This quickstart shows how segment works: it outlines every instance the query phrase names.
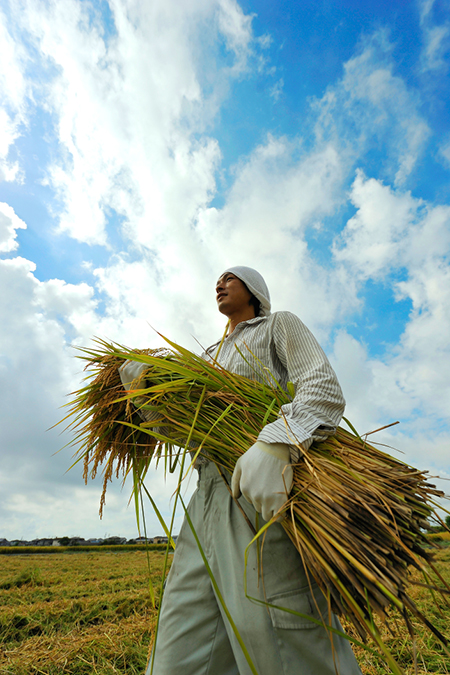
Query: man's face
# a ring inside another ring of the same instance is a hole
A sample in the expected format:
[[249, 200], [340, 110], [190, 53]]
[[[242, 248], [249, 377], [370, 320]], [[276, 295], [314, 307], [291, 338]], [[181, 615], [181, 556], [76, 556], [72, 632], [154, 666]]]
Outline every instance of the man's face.
[[219, 311], [228, 317], [249, 307], [249, 302], [252, 295], [243, 282], [231, 273], [225, 273], [218, 281], [216, 285], [216, 299]]

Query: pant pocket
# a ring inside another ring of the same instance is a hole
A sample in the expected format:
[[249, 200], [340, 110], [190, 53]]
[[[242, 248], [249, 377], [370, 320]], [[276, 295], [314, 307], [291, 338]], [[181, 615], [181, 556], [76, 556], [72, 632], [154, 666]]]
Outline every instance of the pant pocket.
[[272, 623], [274, 628], [287, 629], [296, 629], [309, 630], [320, 627], [317, 622], [328, 624], [330, 619], [327, 600], [316, 584], [305, 587], [296, 590], [278, 594], [267, 599], [268, 603], [273, 606], [269, 608]]
[[282, 666], [281, 675], [352, 675], [362, 675], [350, 645], [346, 639], [331, 632], [325, 627], [331, 625], [334, 629], [343, 630], [336, 616], [329, 616], [328, 601], [315, 583], [310, 586], [271, 596], [268, 600], [273, 607], [269, 608]]

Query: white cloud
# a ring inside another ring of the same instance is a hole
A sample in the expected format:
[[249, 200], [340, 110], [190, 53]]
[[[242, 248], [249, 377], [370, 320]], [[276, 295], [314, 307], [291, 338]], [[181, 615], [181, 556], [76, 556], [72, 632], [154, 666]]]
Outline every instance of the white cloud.
[[11, 182], [17, 180], [20, 175], [19, 162], [8, 160], [9, 150], [19, 136], [18, 125], [9, 115], [5, 109], [0, 107], [0, 181], [7, 181]]
[[[335, 145], [331, 143], [316, 146], [311, 150], [303, 149], [301, 139], [275, 138], [269, 135], [266, 142], [258, 147], [236, 167], [234, 182], [223, 210], [207, 209], [199, 214], [198, 230], [203, 245], [210, 253], [210, 258], [216, 260], [216, 270], [221, 270], [231, 264], [247, 264], [263, 270], [272, 294], [272, 305], [274, 310], [289, 308], [298, 313], [324, 342], [328, 339], [331, 326], [357, 305], [353, 281], [340, 269], [336, 271], [314, 259], [307, 242], [307, 237], [318, 222], [335, 212], [345, 198], [342, 189], [348, 167]], [[333, 235], [325, 231], [322, 235], [323, 247], [328, 251]]]
[[283, 78], [280, 78], [273, 86], [270, 90], [270, 96], [276, 101], [278, 101], [283, 92], [284, 82]]
[[329, 87], [322, 99], [316, 101], [315, 110], [318, 117], [316, 132], [319, 139], [335, 138], [350, 155], [362, 156], [368, 147], [373, 147], [374, 141], [385, 146], [390, 164], [389, 171], [394, 178], [396, 186], [404, 184], [421, 154], [430, 132], [427, 124], [419, 112], [419, 100], [400, 77], [394, 74], [394, 62], [389, 58], [390, 46], [383, 32], [379, 31], [364, 41], [360, 53], [347, 61], [344, 66], [344, 76], [338, 84]]
[[[87, 538], [94, 537], [123, 536], [129, 538], [139, 535], [133, 501], [129, 502], [131, 491], [131, 482], [127, 481], [124, 487], [117, 480], [108, 487], [104, 512], [101, 521], [98, 514], [100, 493], [102, 489], [100, 478], [83, 486], [80, 467], [74, 467], [69, 474], [75, 485], [69, 483], [62, 474], [59, 481], [65, 485], [56, 485], [54, 481], [43, 483], [37, 480], [29, 482], [25, 492], [19, 481], [17, 486], [11, 485], [0, 469], [0, 487], [3, 497], [0, 509], [0, 519], [2, 523], [1, 536], [10, 539], [25, 539], [45, 537], [80, 536]], [[146, 483], [147, 488], [160, 506], [163, 517], [170, 523], [172, 495], [177, 485], [177, 474], [168, 474], [164, 479], [159, 471], [150, 470]], [[148, 536], [163, 534], [161, 525], [150, 507], [144, 512]], [[192, 480], [183, 490], [183, 498], [188, 500], [193, 490]], [[174, 522], [174, 533], [179, 531], [182, 519], [180, 508]], [[143, 524], [141, 517], [141, 529]]]
[[[126, 334], [130, 345], [135, 346], [133, 328], [142, 336], [144, 325], [149, 337], [154, 337], [143, 319], [129, 322], [130, 334], [116, 324], [121, 309], [112, 305], [104, 318], [97, 313], [93, 287], [85, 283], [70, 284], [56, 278], [42, 283], [35, 276], [36, 264], [21, 257], [0, 260], [0, 286], [8, 291], [0, 295], [0, 322], [4, 329], [0, 335], [0, 435], [2, 439], [2, 463], [0, 474], [2, 536], [9, 538], [79, 534], [86, 537], [102, 535], [106, 532], [128, 536], [136, 534], [135, 516], [132, 505], [127, 509], [130, 485], [121, 493], [117, 482], [109, 488], [104, 520], [99, 520], [98, 511], [101, 488], [99, 480], [83, 489], [80, 465], [65, 474], [72, 462], [73, 448], [67, 448], [56, 454], [72, 437], [60, 427], [51, 429], [66, 413], [62, 407], [67, 401], [67, 393], [80, 387], [83, 364], [75, 358], [76, 352], [71, 345], [76, 344], [87, 346], [93, 334], [102, 334], [114, 339]], [[163, 477], [163, 471], [148, 475], [148, 487], [168, 517], [170, 510], [169, 501], [175, 488], [176, 476]], [[161, 529], [150, 508], [147, 513], [148, 531], [156, 535]], [[192, 492], [193, 484], [190, 480], [187, 496]], [[17, 218], [10, 208], [11, 221]], [[124, 308], [129, 316], [133, 308]], [[179, 516], [175, 524], [178, 529], [180, 521]]]
[[362, 279], [382, 279], [391, 272], [393, 268], [400, 269], [404, 268], [415, 274], [420, 270], [427, 261], [433, 262], [442, 261], [448, 253], [450, 245], [450, 234], [449, 230], [450, 208], [445, 206], [429, 206], [422, 200], [412, 197], [409, 192], [396, 191], [374, 179], [366, 179], [362, 172], [358, 171], [350, 193], [350, 198], [357, 210], [356, 214], [348, 221], [334, 247], [334, 255], [338, 261], [349, 264]]
[[403, 243], [409, 229], [414, 226], [417, 211], [420, 205], [409, 193], [396, 193], [376, 179], [366, 179], [362, 172], [358, 171], [350, 193], [350, 198], [357, 210], [356, 214], [348, 221], [339, 238], [343, 245], [334, 247], [334, 255], [339, 262], [350, 264], [360, 277], [366, 279], [370, 278], [375, 279], [383, 278], [394, 267], [402, 266]]
[[[409, 352], [409, 347], [406, 343], [390, 357], [374, 359], [369, 356], [367, 349], [360, 342], [345, 331], [340, 331], [337, 335], [331, 360], [340, 380], [347, 403], [345, 414], [361, 435], [397, 421], [401, 423], [368, 437], [369, 442], [385, 444], [385, 451], [421, 469], [430, 470], [430, 474], [444, 476], [450, 471], [449, 454], [450, 434], [445, 425], [449, 401], [448, 384], [444, 380], [448, 375], [448, 353], [434, 356], [434, 344], [428, 343], [428, 349]], [[448, 483], [439, 485], [445, 492], [450, 493]], [[431, 365], [427, 373], [423, 371]], [[410, 327], [414, 332], [414, 323]], [[440, 375], [441, 367], [444, 372]]]
[[[360, 139], [375, 122], [387, 114], [399, 121], [400, 112], [392, 102], [399, 96], [404, 112], [406, 146], [420, 145], [420, 128], [413, 102], [401, 80], [392, 75], [392, 64], [378, 65], [379, 52], [372, 41], [361, 54], [348, 62], [344, 79], [318, 103], [322, 141], [308, 153], [301, 150], [301, 141], [270, 138], [237, 167], [235, 181], [224, 209], [210, 209], [208, 205], [215, 190], [215, 175], [221, 156], [217, 142], [204, 134], [197, 139], [193, 133], [203, 131], [217, 105], [217, 87], [207, 96], [211, 78], [223, 81], [233, 76], [229, 67], [213, 63], [205, 67], [205, 55], [214, 55], [213, 40], [223, 38], [242, 69], [243, 54], [250, 57], [255, 46], [251, 30], [251, 17], [245, 16], [236, 2], [196, 2], [175, 15], [169, 6], [158, 2], [152, 12], [118, 2], [112, 6], [117, 35], [104, 36], [97, 16], [87, 18], [87, 8], [67, 0], [63, 3], [28, 5], [24, 22], [42, 53], [59, 68], [46, 90], [47, 104], [59, 121], [59, 143], [68, 150], [67, 161], [55, 163], [49, 170], [49, 182], [61, 199], [60, 227], [82, 242], [107, 244], [111, 210], [119, 215], [125, 237], [136, 246], [134, 257], [143, 255], [142, 268], [149, 264], [155, 272], [152, 287], [161, 291], [171, 285], [174, 291], [166, 300], [180, 299], [185, 268], [206, 270], [203, 283], [213, 285], [217, 271], [238, 255], [266, 266], [268, 277], [276, 280], [284, 303], [295, 303], [325, 336], [334, 318], [357, 304], [352, 282], [339, 270], [339, 284], [347, 284], [350, 292], [341, 294], [328, 272], [311, 262], [304, 235], [307, 229], [331, 213], [344, 199], [339, 193]], [[358, 116], [363, 105], [368, 111], [354, 138], [329, 132], [340, 110]], [[121, 255], [119, 263], [96, 273], [103, 292], [110, 295], [111, 313], [118, 302], [112, 298], [113, 276], [121, 280], [128, 261]], [[296, 274], [302, 269], [300, 288], [295, 292], [286, 277], [280, 284], [276, 270], [282, 259], [284, 269]], [[206, 24], [212, 31], [201, 54], [194, 40]], [[188, 303], [182, 325], [192, 324], [189, 314], [202, 315], [202, 309]], [[127, 281], [121, 285], [122, 306], [136, 307], [135, 297], [126, 296]], [[316, 300], [322, 308], [320, 319], [314, 319]], [[153, 300], [161, 318], [165, 311]], [[194, 282], [194, 289], [202, 291], [202, 284]]]
[[[45, 96], [46, 106], [56, 119], [61, 155], [48, 169], [48, 184], [55, 190], [63, 205], [59, 226], [76, 240], [107, 245], [107, 217], [114, 210], [123, 220], [127, 235], [138, 240], [141, 246], [153, 247], [169, 226], [188, 227], [200, 206], [209, 202], [215, 188], [215, 173], [220, 156], [217, 141], [204, 135], [200, 141], [195, 136], [211, 122], [232, 79], [247, 70], [247, 59], [252, 53], [251, 17], [246, 16], [234, 0], [199, 0], [184, 5], [174, 2], [155, 2], [150, 6], [114, 2], [111, 7], [117, 35], [105, 36], [98, 16], [92, 13], [90, 5], [66, 0], [59, 3], [29, 3], [18, 19], [33, 40], [44, 64], [54, 65], [51, 79], [37, 95]], [[234, 59], [230, 66], [219, 61], [216, 42], [221, 36]], [[202, 83], [211, 91], [206, 95]]]
[[[11, 470], [16, 478], [10, 487], [19, 491], [30, 480], [46, 480], [45, 475], [62, 475], [68, 466], [68, 456], [58, 456], [52, 465], [51, 455], [67, 442], [57, 438], [57, 433], [45, 431], [63, 417], [59, 407], [65, 403], [65, 395], [79, 383], [81, 366], [76, 360], [69, 342], [80, 337], [87, 321], [90, 323], [88, 331], [92, 336], [93, 317], [95, 308], [91, 289], [85, 284], [74, 285], [58, 280], [40, 282], [35, 275], [36, 264], [22, 257], [0, 259], [0, 286], [8, 291], [0, 295], [0, 322], [3, 327], [0, 337], [0, 407], [2, 411], [0, 422], [2, 442], [2, 471]], [[15, 472], [18, 460], [23, 470]], [[9, 216], [14, 220], [15, 214], [11, 208]]]
[[[54, 282], [39, 282], [34, 275], [35, 266], [32, 262], [20, 257], [0, 261], [0, 278], [2, 287], [9, 291], [0, 298], [0, 320], [3, 326], [7, 326], [0, 338], [0, 351], [8, 368], [8, 373], [2, 372], [2, 395], [4, 410], [11, 407], [13, 415], [4, 419], [7, 424], [20, 419], [23, 409], [14, 410], [17, 400], [24, 401], [25, 406], [30, 406], [29, 423], [39, 424], [40, 420], [34, 418], [33, 409], [45, 405], [45, 399], [54, 404], [67, 392], [79, 367], [66, 357], [71, 353], [67, 342], [77, 331], [73, 329], [78, 317], [81, 324], [83, 315], [92, 311], [84, 283], [79, 288], [60, 282], [56, 284], [59, 288], [55, 294]], [[60, 308], [65, 313], [58, 313], [58, 303]]]
[[440, 70], [447, 70], [448, 64], [445, 58], [450, 48], [450, 21], [445, 21], [439, 24], [435, 23], [434, 10], [436, 4], [434, 0], [427, 0], [421, 3], [421, 10], [420, 17], [422, 30], [423, 42], [421, 57], [421, 69], [423, 73]]
[[[378, 422], [380, 413], [388, 414], [390, 409], [403, 416], [427, 415], [436, 422], [445, 419], [450, 403], [450, 351], [448, 341], [450, 330], [450, 274], [448, 266], [448, 256], [450, 252], [450, 207], [431, 206], [407, 193], [396, 192], [373, 179], [366, 179], [360, 172], [354, 182], [350, 196], [357, 209], [355, 216], [349, 220], [340, 238], [340, 247], [335, 247], [334, 254], [337, 261], [356, 277], [361, 285], [370, 279], [389, 285], [397, 301], [407, 299], [412, 302], [412, 310], [398, 344], [380, 360], [367, 360], [374, 392], [379, 392], [380, 400], [376, 406]], [[403, 270], [405, 279], [399, 282], [390, 273]], [[357, 351], [354, 344], [348, 351]], [[361, 398], [359, 405], [366, 405]]]
[[450, 168], [450, 139], [446, 139], [441, 145], [439, 150], [439, 154], [442, 159], [444, 160], [444, 164], [445, 164], [447, 168]]
[[[234, 52], [236, 59], [233, 69], [236, 73], [246, 69], [252, 40], [252, 30], [251, 26], [253, 15], [245, 15], [242, 9], [235, 0], [219, 0], [218, 5], [218, 21], [219, 29], [226, 41], [227, 47]], [[267, 41], [263, 40], [260, 44], [265, 48], [267, 45]]]
[[450, 44], [449, 40], [450, 34], [450, 25], [442, 25], [440, 26], [433, 26], [426, 31], [425, 38], [425, 44], [423, 58], [424, 61], [423, 70], [433, 70], [447, 66], [444, 58], [449, 48]]
[[419, 2], [420, 16], [420, 22], [422, 23], [427, 20], [427, 19], [429, 15], [432, 10], [434, 3], [435, 5], [435, 0], [422, 0], [422, 2]]
[[26, 224], [17, 216], [12, 208], [7, 204], [3, 202], [0, 202], [0, 252], [5, 253], [13, 251], [18, 248], [17, 235], [17, 229], [26, 229]]
[[0, 70], [0, 181], [12, 181], [21, 179], [20, 167], [18, 161], [10, 158], [9, 153], [12, 146], [21, 133], [21, 127], [26, 121], [26, 104], [29, 91], [23, 71], [26, 60], [26, 54], [20, 43], [14, 40], [8, 29], [6, 15], [0, 10], [0, 62], [2, 66]]

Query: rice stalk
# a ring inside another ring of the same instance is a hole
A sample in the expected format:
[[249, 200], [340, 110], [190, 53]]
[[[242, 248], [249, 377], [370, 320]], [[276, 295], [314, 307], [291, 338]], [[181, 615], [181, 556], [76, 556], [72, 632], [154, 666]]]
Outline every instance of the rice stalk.
[[[427, 480], [427, 474], [387, 454], [351, 432], [339, 427], [335, 435], [322, 442], [314, 442], [307, 452], [301, 450], [301, 460], [293, 465], [294, 479], [292, 491], [284, 507], [285, 515], [283, 526], [315, 580], [331, 601], [333, 610], [350, 621], [364, 642], [370, 636], [390, 660], [373, 622], [374, 616], [387, 625], [391, 608], [397, 608], [408, 628], [410, 614], [433, 633], [446, 649], [448, 639], [421, 613], [408, 591], [409, 569], [416, 568], [439, 594], [439, 603], [449, 606], [446, 596], [450, 589], [439, 575], [433, 563], [434, 553], [425, 531], [437, 500], [445, 495]], [[171, 468], [176, 463], [188, 438], [195, 453], [206, 457], [231, 474], [237, 460], [255, 441], [262, 427], [277, 418], [281, 406], [291, 400], [292, 393], [285, 392], [255, 359], [255, 380], [233, 374], [168, 341], [172, 349], [133, 351], [98, 339], [96, 348], [82, 350], [81, 357], [93, 372], [89, 383], [74, 394], [66, 417], [79, 445], [77, 456], [84, 461], [84, 478], [94, 477], [102, 466], [105, 481], [100, 503], [103, 508], [107, 483], [113, 476], [126, 475], [138, 461], [142, 476], [152, 461], [168, 460]], [[117, 369], [128, 358], [145, 363], [149, 368], [139, 382], [134, 382], [129, 392], [124, 392]]]

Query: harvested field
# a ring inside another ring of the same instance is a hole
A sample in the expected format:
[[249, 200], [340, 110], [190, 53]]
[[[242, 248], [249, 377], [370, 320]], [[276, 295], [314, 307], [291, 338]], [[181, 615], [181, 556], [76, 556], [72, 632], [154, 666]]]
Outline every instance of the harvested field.
[[[417, 670], [418, 675], [432, 674], [439, 675], [450, 673], [450, 657], [445, 654], [439, 641], [430, 633], [425, 631], [416, 619], [411, 620], [416, 636]], [[397, 633], [396, 637], [391, 636], [386, 628], [381, 628], [383, 639], [397, 661], [404, 670], [405, 675], [411, 675], [415, 674], [412, 640], [401, 624], [396, 625], [395, 621], [398, 616], [397, 612], [391, 611], [392, 627]], [[427, 590], [419, 586], [410, 586], [410, 593], [419, 608], [448, 639], [450, 635], [450, 611], [435, 593], [436, 605]], [[355, 646], [354, 650], [364, 675], [388, 675], [391, 671], [385, 666], [380, 658], [365, 651]], [[447, 582], [450, 583], [450, 546], [437, 552], [437, 568]], [[414, 571], [411, 576], [412, 581], [423, 582], [423, 577]], [[346, 625], [345, 630], [352, 635], [352, 628]]]
[[[143, 673], [156, 612], [151, 605], [148, 588], [148, 566], [146, 552], [135, 551], [119, 553], [102, 552], [69, 554], [2, 556], [0, 560], [0, 675], [27, 675], [38, 673], [50, 675], [98, 673], [102, 675]], [[150, 552], [150, 567], [156, 593], [163, 568], [164, 553]]]
[[[140, 551], [115, 553], [97, 552], [69, 554], [0, 556], [0, 675], [84, 675], [143, 674], [156, 614], [149, 599], [147, 555]], [[450, 673], [450, 659], [444, 655], [438, 642], [417, 626], [418, 673], [437, 674]], [[385, 630], [384, 637], [407, 675], [414, 673], [411, 640], [407, 634], [391, 639]], [[416, 587], [412, 594], [417, 603], [445, 634], [449, 634], [450, 618], [446, 611], [441, 615], [420, 587]], [[390, 672], [376, 656], [355, 648], [364, 675], [386, 675]], [[156, 591], [161, 577], [164, 555], [159, 552], [150, 552], [150, 570]], [[445, 578], [450, 582], [450, 547], [438, 553], [439, 569]]]

